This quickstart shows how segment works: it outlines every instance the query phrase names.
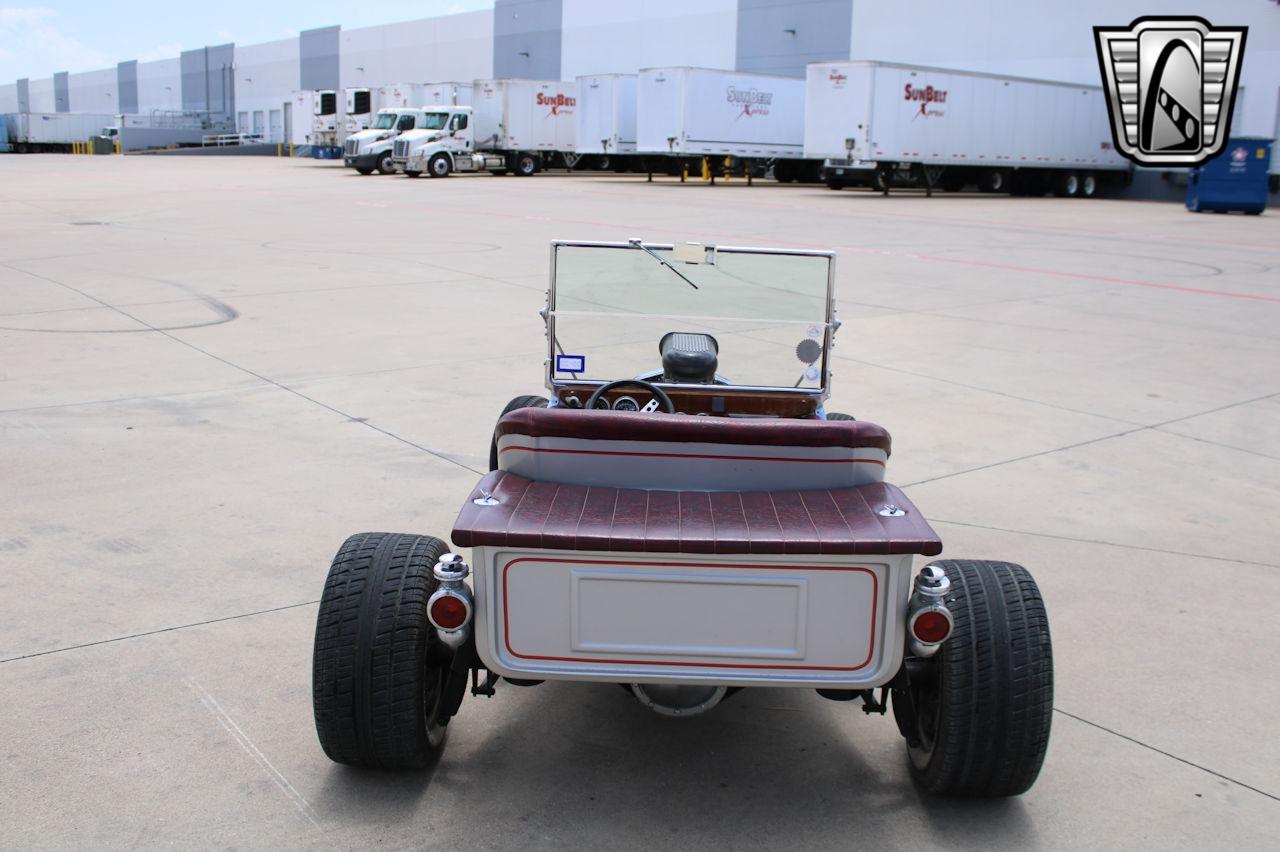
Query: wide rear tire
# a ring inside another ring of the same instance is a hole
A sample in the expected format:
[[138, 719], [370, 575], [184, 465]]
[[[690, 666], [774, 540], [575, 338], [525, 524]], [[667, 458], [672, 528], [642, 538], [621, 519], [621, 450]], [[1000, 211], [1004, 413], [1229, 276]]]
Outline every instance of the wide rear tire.
[[[538, 395], [527, 395], [514, 398], [506, 405], [499, 416], [499, 419], [512, 411], [524, 408], [545, 408], [550, 404], [548, 399]], [[491, 441], [489, 460], [489, 471], [498, 470], [498, 456], [496, 426]]]
[[447, 728], [439, 720], [451, 655], [427, 620], [427, 601], [438, 585], [431, 569], [448, 547], [441, 539], [426, 536], [386, 533], [361, 533], [347, 539], [332, 562], [319, 607], [313, 657], [313, 705], [317, 733], [324, 753], [336, 762], [353, 766], [387, 769], [423, 768], [435, 760], [442, 748]]
[[1047, 615], [1035, 581], [1023, 566], [1004, 562], [969, 560], [943, 560], [932, 563], [944, 569], [952, 585], [945, 601], [954, 619], [953, 632], [906, 692], [894, 691], [894, 710], [907, 739], [912, 776], [926, 789], [937, 794], [982, 797], [1001, 797], [1021, 794], [1030, 788], [1038, 776], [1047, 749], [1053, 709], [1053, 662]]

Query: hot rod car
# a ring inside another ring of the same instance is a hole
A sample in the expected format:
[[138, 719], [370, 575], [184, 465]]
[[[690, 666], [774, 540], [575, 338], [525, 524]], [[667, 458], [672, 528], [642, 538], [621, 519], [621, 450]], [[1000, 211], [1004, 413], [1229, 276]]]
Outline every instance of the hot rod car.
[[313, 700], [319, 743], [334, 762], [367, 767], [420, 768], [436, 758], [466, 693], [492, 696], [501, 682], [527, 687], [552, 679], [620, 684], [646, 708], [676, 718], [705, 712], [744, 688], [793, 686], [882, 715], [891, 707], [916, 781], [934, 793], [980, 796], [1019, 795], [1034, 783], [1046, 752], [1052, 711], [1052, 656], [1045, 609], [1035, 582], [1023, 567], [1008, 562], [947, 559], [913, 570], [914, 559], [939, 555], [942, 541], [905, 494], [885, 479], [891, 436], [880, 426], [826, 410], [834, 333], [834, 253], [819, 251], [649, 244], [634, 239], [623, 243], [553, 242], [545, 319], [547, 397], [518, 397], [499, 416], [490, 447], [490, 470], [465, 498], [451, 534], [453, 547], [472, 551], [469, 561], [438, 537], [369, 532], [349, 537], [332, 561], [319, 609], [314, 649]]

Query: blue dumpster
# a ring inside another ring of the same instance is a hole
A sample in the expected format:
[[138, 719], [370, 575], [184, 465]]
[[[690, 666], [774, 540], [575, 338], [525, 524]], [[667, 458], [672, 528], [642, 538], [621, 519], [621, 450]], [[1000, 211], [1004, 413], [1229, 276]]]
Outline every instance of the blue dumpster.
[[1229, 212], [1236, 211], [1257, 215], [1267, 207], [1268, 195], [1269, 169], [1272, 140], [1262, 137], [1231, 137], [1219, 155], [1199, 167], [1190, 169], [1186, 200], [1186, 208], [1193, 212]]

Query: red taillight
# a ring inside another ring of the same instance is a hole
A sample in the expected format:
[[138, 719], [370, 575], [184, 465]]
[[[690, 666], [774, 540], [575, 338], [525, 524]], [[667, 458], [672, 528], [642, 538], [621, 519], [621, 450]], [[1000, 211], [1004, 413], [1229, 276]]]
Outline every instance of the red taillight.
[[450, 594], [443, 594], [431, 602], [429, 612], [430, 619], [433, 625], [444, 630], [455, 630], [466, 623], [469, 615], [469, 608], [463, 598]]
[[933, 644], [944, 641], [950, 634], [952, 625], [950, 620], [944, 612], [936, 610], [925, 610], [914, 618], [911, 624], [912, 635], [922, 643]]

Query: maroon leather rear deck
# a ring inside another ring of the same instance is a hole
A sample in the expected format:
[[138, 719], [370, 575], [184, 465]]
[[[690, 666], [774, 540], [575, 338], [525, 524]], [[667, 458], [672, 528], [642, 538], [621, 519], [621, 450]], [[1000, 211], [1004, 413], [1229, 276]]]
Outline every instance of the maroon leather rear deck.
[[[667, 491], [569, 485], [531, 481], [503, 470], [488, 473], [465, 503], [452, 531], [453, 544], [461, 548], [481, 545], [612, 552], [658, 552], [735, 554], [939, 554], [943, 548], [938, 535], [899, 489], [885, 482], [834, 490], [745, 492]], [[902, 517], [887, 517], [878, 513], [888, 503], [906, 510]], [[472, 502], [488, 492], [500, 503], [483, 507]]]
[[749, 418], [703, 417], [660, 413], [638, 413], [560, 408], [520, 408], [503, 416], [495, 427], [497, 436], [515, 435], [593, 440], [622, 440], [673, 443], [703, 443], [770, 446], [875, 448], [890, 454], [891, 438], [882, 427], [866, 421], [832, 421], [778, 418]]

